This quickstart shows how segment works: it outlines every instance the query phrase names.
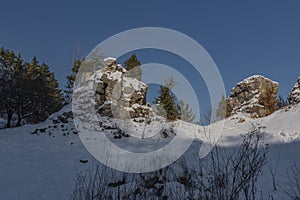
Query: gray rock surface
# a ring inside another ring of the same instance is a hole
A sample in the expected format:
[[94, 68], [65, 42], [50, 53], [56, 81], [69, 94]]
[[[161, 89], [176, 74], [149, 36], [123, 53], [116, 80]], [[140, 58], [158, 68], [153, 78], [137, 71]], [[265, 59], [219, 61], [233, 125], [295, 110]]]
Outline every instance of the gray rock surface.
[[249, 114], [250, 117], [263, 117], [268, 115], [274, 112], [276, 108], [276, 101], [277, 93], [279, 88], [279, 84], [269, 79], [259, 75], [255, 75], [248, 78], [237, 84], [232, 90], [227, 100], [227, 113], [231, 115], [239, 112]]
[[292, 89], [288, 97], [288, 100], [290, 104], [296, 104], [300, 103], [300, 77], [299, 77], [296, 83]]
[[147, 85], [144, 83], [134, 78], [126, 76], [127, 71], [119, 64], [117, 64], [113, 58], [108, 59], [110, 60], [105, 60], [105, 67], [95, 73], [93, 79], [97, 81], [97, 85], [95, 97], [95, 101], [98, 108], [99, 113], [104, 116], [110, 116], [124, 118], [147, 117], [150, 111], [150, 107], [146, 106], [146, 99]]

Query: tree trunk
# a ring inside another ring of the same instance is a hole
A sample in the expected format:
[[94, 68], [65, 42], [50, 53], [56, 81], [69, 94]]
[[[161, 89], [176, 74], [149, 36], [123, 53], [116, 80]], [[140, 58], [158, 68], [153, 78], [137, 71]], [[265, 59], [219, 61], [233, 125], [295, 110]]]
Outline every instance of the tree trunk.
[[20, 113], [19, 115], [18, 113], [18, 119], [16, 125], [16, 127], [20, 127], [21, 125], [22, 118]]
[[14, 114], [11, 113], [7, 113], [7, 122], [5, 126], [6, 128], [10, 128], [11, 126], [12, 115]]

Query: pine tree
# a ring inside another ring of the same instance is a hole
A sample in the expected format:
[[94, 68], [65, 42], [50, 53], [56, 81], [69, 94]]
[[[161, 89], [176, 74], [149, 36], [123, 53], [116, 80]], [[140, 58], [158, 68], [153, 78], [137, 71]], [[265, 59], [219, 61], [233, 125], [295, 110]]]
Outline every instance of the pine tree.
[[164, 111], [165, 109], [167, 119], [171, 121], [176, 120], [178, 117], [178, 109], [175, 102], [176, 100], [176, 98], [174, 94], [173, 95], [171, 89], [175, 86], [175, 82], [173, 78], [168, 78], [165, 82], [165, 84], [160, 86], [159, 95], [155, 100], [155, 103], [158, 104], [163, 107]]
[[40, 66], [36, 58], [33, 58], [32, 63], [25, 63], [24, 71], [22, 78], [22, 86], [20, 86], [22, 95], [18, 104], [19, 108], [17, 112], [18, 118], [18, 126], [22, 119], [26, 119], [27, 122], [34, 123], [43, 121], [51, 114], [57, 111], [62, 108], [62, 94], [58, 87], [58, 83], [54, 76], [53, 72], [50, 71], [49, 66], [44, 63], [43, 62]]
[[[62, 106], [62, 96], [61, 92], [58, 88], [58, 83], [54, 76], [54, 75], [46, 64], [39, 65], [36, 57], [34, 57], [30, 63], [22, 61], [21, 55], [16, 56], [12, 51], [6, 50], [2, 48], [0, 51], [1, 65], [5, 65], [11, 71], [9, 76], [0, 75], [0, 111], [6, 114], [6, 118], [7, 122], [6, 127], [10, 127], [14, 124], [11, 124], [12, 118], [15, 114], [18, 117], [15, 126], [20, 126], [23, 119], [24, 121], [35, 123], [45, 120], [50, 114], [59, 110]], [[0, 74], [6, 73], [2, 66], [0, 69], [1, 73]]]
[[39, 77], [35, 80], [40, 83], [42, 87], [38, 88], [37, 89], [37, 93], [40, 97], [37, 99], [37, 103], [40, 109], [36, 110], [37, 116], [39, 116], [38, 121], [42, 121], [47, 118], [50, 114], [58, 111], [62, 106], [63, 100], [61, 91], [58, 88], [58, 83], [56, 79], [55, 78], [54, 73], [50, 71], [49, 66], [44, 63], [38, 66], [38, 71]]
[[1, 113], [6, 115], [6, 120], [7, 122], [5, 126], [8, 128], [12, 127], [11, 126], [11, 121], [15, 112], [15, 108], [16, 102], [14, 96], [15, 82], [13, 78], [14, 74], [14, 68], [15, 54], [11, 51], [1, 48], [0, 51], [0, 104], [0, 109]]
[[16, 60], [16, 64], [14, 67], [14, 81], [15, 83], [14, 90], [16, 102], [16, 107], [17, 121], [16, 126], [21, 126], [22, 119], [24, 119], [26, 114], [31, 111], [26, 110], [30, 105], [31, 104], [30, 97], [30, 89], [32, 88], [26, 88], [27, 84], [24, 77], [24, 71], [25, 69], [23, 61], [20, 54], [19, 54]]
[[66, 79], [67, 79], [67, 83], [65, 87], [64, 94], [65, 104], [67, 104], [71, 102], [72, 98], [74, 83], [76, 79], [76, 76], [81, 65], [83, 61], [78, 59], [77, 59], [73, 62], [72, 69], [72, 74], [67, 76]]
[[189, 106], [189, 104], [185, 104], [183, 100], [180, 100], [178, 105], [178, 109], [179, 119], [181, 119], [183, 121], [190, 122], [190, 123], [194, 122], [195, 118], [195, 116], [192, 111], [192, 110]]
[[142, 74], [141, 63], [137, 58], [136, 54], [132, 54], [130, 58], [124, 62], [124, 64], [125, 68], [128, 72], [127, 76], [130, 77], [137, 78], [135, 79], [141, 80], [142, 78]]

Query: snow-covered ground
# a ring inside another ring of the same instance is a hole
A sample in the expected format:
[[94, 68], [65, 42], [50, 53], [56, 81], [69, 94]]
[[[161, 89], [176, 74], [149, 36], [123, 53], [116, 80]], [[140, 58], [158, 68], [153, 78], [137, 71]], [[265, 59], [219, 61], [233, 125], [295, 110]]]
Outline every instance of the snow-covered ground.
[[27, 199], [68, 199], [74, 186], [74, 182], [76, 173], [86, 168], [90, 163], [85, 164], [78, 161], [81, 159], [87, 159], [91, 162], [92, 158], [83, 146], [77, 135], [69, 135], [63, 136], [61, 132], [57, 133], [53, 132], [53, 135], [43, 134], [36, 135], [31, 134], [38, 126], [24, 126], [26, 127], [3, 130], [0, 133], [0, 193], [0, 199], [6, 200]]
[[[43, 199], [47, 200], [60, 199], [69, 199], [74, 188], [77, 175], [80, 172], [84, 172], [97, 162], [87, 151], [78, 136], [71, 119], [61, 120], [64, 122], [57, 122], [57, 117], [70, 110], [70, 107], [66, 107], [61, 111], [54, 114], [44, 123], [36, 125], [28, 125], [18, 128], [6, 129], [0, 130], [0, 199], [6, 200], [25, 199]], [[220, 144], [228, 148], [237, 145], [240, 140], [240, 134], [244, 134], [250, 131], [253, 125], [260, 128], [265, 134], [265, 141], [270, 147], [269, 157], [270, 163], [264, 167], [261, 179], [259, 181], [259, 189], [267, 191], [274, 195], [275, 199], [280, 199], [284, 198], [282, 192], [276, 191], [272, 191], [272, 186], [270, 172], [270, 167], [275, 169], [278, 164], [277, 176], [278, 184], [284, 185], [288, 182], [287, 171], [295, 164], [300, 165], [300, 158], [298, 154], [300, 151], [300, 104], [287, 109], [278, 110], [271, 115], [264, 118], [255, 119], [249, 118], [241, 114], [236, 115], [226, 119]], [[142, 139], [137, 139], [133, 137], [123, 137], [116, 140], [116, 144], [122, 147], [126, 147], [130, 150], [130, 145], [140, 146], [142, 151], [153, 148], [151, 144], [155, 139], [148, 138], [142, 145], [135, 145]], [[194, 125], [183, 123], [185, 132], [192, 133], [189, 137], [194, 137], [196, 133], [198, 141], [205, 140], [204, 134], [204, 130], [209, 130], [210, 126], [205, 128]], [[199, 151], [199, 145], [193, 145], [186, 154]], [[161, 140], [163, 145], [168, 143], [172, 136]], [[105, 130], [113, 141], [114, 136], [111, 130]], [[87, 163], [79, 162], [88, 160]], [[168, 185], [172, 188], [172, 182]], [[241, 122], [241, 118], [246, 120]], [[103, 119], [103, 123], [108, 122]]]

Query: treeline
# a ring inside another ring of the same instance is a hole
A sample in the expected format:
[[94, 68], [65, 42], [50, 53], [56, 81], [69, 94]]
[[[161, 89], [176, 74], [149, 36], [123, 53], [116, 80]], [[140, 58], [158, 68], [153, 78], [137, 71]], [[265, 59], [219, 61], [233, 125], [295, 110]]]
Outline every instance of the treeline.
[[48, 65], [44, 63], [39, 63], [36, 57], [33, 58], [31, 62], [27, 62], [22, 59], [21, 54], [17, 55], [12, 51], [2, 48], [0, 50], [0, 111], [2, 116], [6, 119], [6, 123], [5, 127], [8, 128], [14, 126], [21, 126], [24, 121], [27, 123], [35, 123], [43, 121], [52, 113], [57, 111], [62, 108], [64, 100], [61, 90], [58, 87], [58, 83], [53, 72], [51, 72]]
[[[44, 63], [39, 63], [36, 57], [35, 57], [29, 62], [23, 60], [20, 54], [17, 55], [12, 51], [2, 48], [0, 50], [0, 117], [6, 120], [5, 128], [20, 126], [24, 123], [38, 123], [44, 121], [51, 114], [58, 111], [66, 104], [70, 103], [72, 98], [73, 88], [77, 73], [84, 59], [76, 59], [72, 65], [72, 72], [66, 78], [67, 82], [63, 92], [59, 89], [58, 83], [53, 72], [51, 72], [48, 65]], [[190, 122], [194, 121], [195, 117], [190, 107], [182, 101], [176, 102], [176, 98], [171, 91], [175, 84], [174, 79], [169, 79], [160, 88], [159, 95], [156, 99], [155, 103], [160, 105], [166, 114], [166, 118], [171, 121], [174, 120], [179, 119]], [[140, 81], [142, 76], [141, 64], [136, 55], [132, 54], [130, 58], [124, 62], [124, 66], [129, 72], [128, 76], [137, 78]]]
[[159, 91], [158, 90], [159, 95], [155, 98], [155, 102], [154, 103], [159, 106], [158, 109], [160, 115], [164, 115], [167, 120], [171, 121], [179, 119], [183, 121], [194, 123], [195, 123], [195, 116], [192, 110], [187, 103], [186, 105], [183, 100], [179, 100], [177, 104], [177, 99], [175, 95], [171, 92], [176, 83], [172, 77], [168, 77], [170, 78], [166, 79], [164, 85], [161, 85]]

